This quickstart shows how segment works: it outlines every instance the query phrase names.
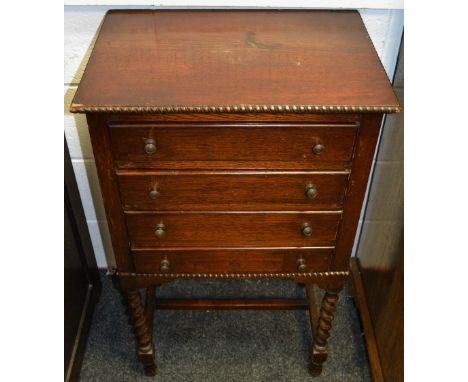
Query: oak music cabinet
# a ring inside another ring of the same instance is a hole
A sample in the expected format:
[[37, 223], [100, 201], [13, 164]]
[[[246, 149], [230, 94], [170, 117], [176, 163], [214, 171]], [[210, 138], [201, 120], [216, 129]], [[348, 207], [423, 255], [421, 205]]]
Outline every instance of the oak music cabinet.
[[[309, 309], [313, 336], [311, 374], [318, 375], [327, 356], [327, 343], [339, 293], [348, 277], [349, 261], [383, 114], [399, 112], [399, 105], [358, 12], [348, 11], [270, 10], [116, 10], [107, 13], [71, 108], [71, 112], [86, 113], [116, 262], [115, 279], [126, 298], [136, 337], [138, 357], [150, 376], [156, 372], [152, 334], [153, 309]], [[306, 286], [307, 300], [157, 300], [154, 288], [163, 283], [181, 279], [291, 279]], [[318, 312], [313, 289], [315, 285], [326, 290]]]

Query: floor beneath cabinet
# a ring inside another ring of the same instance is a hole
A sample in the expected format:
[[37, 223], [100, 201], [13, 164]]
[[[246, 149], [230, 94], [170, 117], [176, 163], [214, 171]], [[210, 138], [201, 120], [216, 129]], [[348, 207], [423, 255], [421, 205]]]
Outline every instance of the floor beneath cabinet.
[[[319, 378], [310, 378], [308, 371], [311, 337], [308, 311], [156, 311], [154, 318], [154, 339], [158, 372], [157, 377], [147, 377], [137, 361], [133, 336], [119, 293], [113, 288], [111, 280], [102, 273], [103, 288], [100, 300], [96, 308], [82, 367], [80, 381], [155, 381], [225, 382], [236, 381], [262, 382], [299, 381], [371, 381], [370, 371], [357, 311], [353, 300], [345, 289], [341, 294], [331, 336], [328, 359]], [[276, 280], [268, 281], [196, 281], [184, 280], [164, 285], [157, 289], [157, 295], [167, 297], [217, 297], [221, 298], [240, 297], [252, 298], [269, 296], [303, 298], [306, 291], [293, 282]]]

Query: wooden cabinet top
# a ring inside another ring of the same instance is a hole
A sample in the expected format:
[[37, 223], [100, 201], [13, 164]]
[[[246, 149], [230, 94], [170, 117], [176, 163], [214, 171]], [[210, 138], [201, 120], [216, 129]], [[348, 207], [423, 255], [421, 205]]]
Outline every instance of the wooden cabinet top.
[[399, 106], [383, 67], [357, 11], [285, 10], [114, 10], [107, 13], [71, 108], [73, 112], [348, 112], [394, 112], [399, 110]]

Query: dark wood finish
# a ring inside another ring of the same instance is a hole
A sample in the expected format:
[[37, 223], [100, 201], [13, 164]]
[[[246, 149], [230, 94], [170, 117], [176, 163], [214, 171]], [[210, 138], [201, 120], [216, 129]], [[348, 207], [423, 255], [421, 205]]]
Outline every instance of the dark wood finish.
[[205, 105], [314, 105], [399, 106], [358, 11], [286, 10], [115, 10], [109, 11], [105, 18], [72, 106], [134, 106], [141, 107], [178, 105], [182, 106]]
[[[363, 324], [365, 337], [371, 366], [371, 370], [380, 369], [378, 380], [396, 382], [404, 380], [404, 284], [403, 181], [403, 115], [387, 117], [383, 129], [376, 167], [369, 195], [369, 201], [366, 211], [361, 238], [356, 253], [357, 258], [351, 260], [351, 271], [356, 285], [361, 285], [361, 290], [355, 297]], [[403, 100], [404, 91], [403, 44], [402, 40], [393, 86], [398, 96]], [[382, 166], [381, 163], [390, 159], [393, 161], [391, 166]], [[378, 234], [381, 229], [389, 230], [387, 234]]]
[[117, 122], [122, 122], [126, 124], [130, 122], [146, 123], [155, 122], [191, 122], [232, 122], [236, 123], [241, 122], [296, 122], [325, 123], [330, 124], [355, 123], [361, 121], [361, 114], [351, 113], [327, 113], [323, 114], [301, 113], [281, 113], [277, 112], [273, 113], [264, 112], [260, 113], [244, 113], [240, 114], [234, 113], [223, 113], [219, 112], [211, 113], [188, 113], [190, 112], [178, 113], [145, 113], [142, 119], [142, 113], [108, 113], [109, 124], [113, 124]]
[[153, 285], [160, 284], [173, 281], [177, 279], [188, 279], [201, 280], [206, 279], [210, 280], [215, 279], [227, 280], [225, 279], [242, 280], [262, 280], [271, 279], [292, 280], [300, 284], [309, 283], [313, 283], [322, 289], [333, 288], [339, 285], [344, 285], [349, 276], [349, 272], [342, 272], [336, 273], [332, 272], [312, 273], [305, 272], [287, 273], [257, 273], [253, 272], [249, 273], [217, 273], [206, 273], [170, 274], [154, 273], [158, 271], [155, 268], [154, 272], [148, 273], [134, 273], [118, 272], [118, 280], [132, 280], [135, 284], [134, 288], [146, 288]]
[[314, 332], [314, 341], [311, 356], [311, 362], [310, 371], [313, 376], [319, 376], [322, 370], [322, 365], [326, 360], [328, 356], [328, 344], [327, 344], [336, 310], [336, 303], [338, 299], [338, 291], [332, 290], [326, 290], [321, 306], [316, 329]]
[[[309, 307], [315, 345], [311, 350], [311, 374], [318, 375], [327, 356], [326, 347], [338, 293], [347, 278], [349, 260], [383, 113], [396, 111], [399, 106], [358, 13], [354, 11], [206, 10], [127, 10], [108, 12], [71, 108], [75, 112], [87, 112], [94, 153], [117, 263], [116, 277], [122, 290], [127, 293], [139, 348], [139, 357], [149, 374], [155, 373], [154, 352], [151, 342], [152, 311], [155, 303], [155, 286], [178, 278], [289, 279], [306, 285], [308, 299], [301, 302], [261, 300], [246, 302], [237, 300], [159, 301], [161, 309], [240, 309]], [[326, 290], [320, 313], [316, 312], [312, 284]], [[318, 196], [309, 200], [304, 193], [307, 182], [317, 184]], [[304, 237], [302, 223], [312, 224], [312, 234]], [[155, 185], [160, 193], [149, 200], [147, 195]], [[147, 290], [145, 312], [139, 289]], [[324, 145], [323, 154], [314, 153], [314, 145]]]
[[[294, 212], [282, 213], [260, 212], [252, 213], [248, 212], [214, 213], [204, 212], [144, 213], [128, 212], [126, 216], [130, 241], [133, 248], [172, 247], [232, 247], [253, 246], [302, 247], [334, 245], [338, 223], [341, 216], [340, 212]], [[155, 234], [155, 227], [162, 222], [167, 227], [165, 237], [157, 238]], [[301, 231], [302, 223], [310, 223], [313, 231], [311, 237], [304, 236]]]
[[[222, 124], [216, 123], [152, 124], [146, 125], [136, 123], [130, 124], [111, 124], [111, 135], [115, 159], [119, 168], [148, 168], [171, 169], [199, 168], [226, 169], [273, 169], [277, 168], [292, 169], [314, 169], [318, 168], [343, 169], [351, 159], [356, 132], [356, 124], [275, 124]], [[155, 139], [157, 149], [154, 154], [145, 153], [145, 139]], [[321, 155], [314, 154], [313, 147], [319, 143], [326, 148]]]
[[359, 261], [356, 257], [352, 257], [350, 261], [350, 269], [352, 278], [353, 294], [357, 304], [360, 313], [360, 317], [364, 333], [369, 361], [371, 368], [372, 378], [374, 382], [383, 382], [384, 380], [380, 359], [375, 337], [373, 324], [369, 312], [364, 290], [364, 288], [361, 277], [358, 263]]
[[392, 266], [388, 267], [388, 259], [384, 266], [380, 261], [377, 254], [366, 254], [366, 265], [362, 266], [359, 258], [351, 258], [351, 272], [356, 292], [355, 297], [358, 307], [364, 331], [367, 349], [373, 376], [376, 381], [403, 381], [404, 375], [404, 263], [403, 258], [404, 248], [402, 231], [400, 238], [400, 243], [391, 260]]
[[[124, 216], [121, 210], [121, 201], [118, 186], [117, 177], [115, 173], [113, 165], [112, 146], [109, 133], [106, 122], [105, 116], [89, 114], [87, 117], [89, 131], [92, 142], [94, 156], [102, 195], [106, 213], [107, 221], [113, 246], [113, 250], [116, 262], [119, 268], [133, 270], [133, 264], [129, 251], [126, 225]], [[125, 288], [127, 285], [120, 285]]]
[[318, 316], [318, 311], [316, 299], [314, 289], [314, 287], [312, 283], [307, 283], [305, 286], [306, 291], [307, 299], [308, 300], [310, 309], [309, 310], [309, 316], [313, 337], [314, 339], [316, 335], [316, 331], [319, 317]]
[[343, 214], [339, 229], [339, 233], [336, 244], [336, 255], [333, 266], [334, 270], [349, 269], [349, 259], [354, 242], [366, 189], [376, 145], [380, 129], [382, 118], [382, 114], [369, 114], [363, 115], [354, 155], [350, 177], [346, 194], [346, 202], [343, 210]]
[[94, 309], [100, 295], [101, 283], [87, 226], [66, 142], [65, 141], [64, 166], [64, 286], [64, 335], [65, 381], [74, 381], [78, 380]]
[[156, 302], [156, 309], [165, 309], [178, 310], [182, 309], [193, 310], [274, 310], [287, 310], [308, 309], [309, 305], [307, 300], [299, 299], [247, 299], [242, 300], [224, 299], [193, 299], [189, 300], [185, 299], [158, 299]]
[[156, 374], [156, 365], [154, 357], [154, 347], [152, 341], [152, 329], [149, 325], [141, 296], [139, 291], [135, 291], [131, 292], [126, 292], [125, 295], [127, 302], [128, 310], [130, 318], [134, 331], [137, 344], [137, 354], [138, 358], [143, 365], [147, 374], [152, 376]]
[[[386, 304], [382, 306], [378, 316], [373, 316], [373, 321], [375, 325], [376, 338], [378, 342], [380, 357], [383, 369], [384, 375], [387, 381], [403, 381], [404, 371], [404, 271], [403, 248], [403, 240], [399, 249], [399, 255], [395, 260], [395, 268], [392, 269], [393, 276], [391, 282], [388, 288]], [[385, 283], [388, 275], [382, 277], [381, 285]], [[372, 284], [377, 290], [383, 287], [377, 284]], [[366, 287], [366, 296], [370, 293], [368, 284]], [[385, 300], [379, 303], [385, 304]], [[392, 330], [385, 330], [388, 328], [392, 328]]]
[[[338, 210], [342, 208], [344, 194], [349, 174], [345, 172], [332, 173], [296, 172], [261, 172], [257, 171], [245, 172], [200, 171], [182, 172], [167, 171], [145, 172], [119, 173], [119, 181], [123, 206], [125, 210], [180, 210], [203, 211], [226, 210], [249, 210], [253, 211], [290, 210], [306, 211], [315, 210]], [[313, 184], [317, 191], [317, 196], [310, 198], [306, 195], [305, 189], [308, 184]], [[149, 193], [156, 189], [159, 194], [154, 200]]]
[[150, 329], [151, 339], [153, 336], [153, 321], [155, 305], [155, 300], [156, 286], [152, 285], [146, 289], [145, 309], [148, 326], [151, 330]]
[[264, 272], [278, 273], [285, 272], [299, 272], [297, 262], [300, 258], [305, 260], [308, 272], [324, 272], [329, 269], [334, 249], [309, 249], [305, 250], [295, 249], [191, 249], [184, 248], [176, 249], [145, 250], [133, 251], [136, 272], [149, 273], [160, 270], [161, 260], [166, 259], [170, 262], [169, 273], [221, 273]]

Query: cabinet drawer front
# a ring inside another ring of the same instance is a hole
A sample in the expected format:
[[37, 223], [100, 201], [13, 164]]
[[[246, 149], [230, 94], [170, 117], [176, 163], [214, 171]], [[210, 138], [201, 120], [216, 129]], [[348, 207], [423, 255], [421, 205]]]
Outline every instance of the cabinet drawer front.
[[287, 210], [291, 211], [326, 210], [332, 210], [341, 209], [348, 173], [263, 173], [259, 172], [253, 173], [240, 172], [222, 173], [207, 173], [201, 172], [188, 174], [169, 172], [157, 172], [150, 175], [139, 173], [132, 175], [119, 175], [119, 181], [124, 209], [131, 210], [189, 210], [194, 211], [235, 210], [247, 210], [251, 211], [264, 210]]
[[[173, 247], [257, 247], [308, 247], [317, 245], [324, 246], [333, 245], [336, 237], [337, 228], [341, 213], [337, 212], [303, 213], [296, 212], [286, 213], [275, 212], [269, 213], [234, 212], [230, 213], [200, 213], [190, 212], [156, 213], [127, 213], [126, 217], [132, 248]], [[312, 231], [310, 236], [305, 236], [303, 232], [307, 227], [303, 224], [308, 224]]]
[[[275, 249], [249, 249], [245, 250], [225, 249], [190, 250], [137, 250], [132, 252], [136, 269], [140, 273], [211, 273], [265, 273], [298, 272], [302, 271], [309, 272], [321, 272], [328, 271], [333, 249], [326, 249], [291, 250]], [[303, 263], [305, 270], [298, 266]]]
[[111, 135], [115, 160], [119, 168], [150, 168], [169, 169], [192, 168], [228, 168], [251, 169], [272, 168], [283, 169], [343, 168], [351, 160], [357, 126], [356, 124], [312, 124], [308, 123], [294, 124], [194, 124], [171, 124], [157, 124], [111, 125]]

